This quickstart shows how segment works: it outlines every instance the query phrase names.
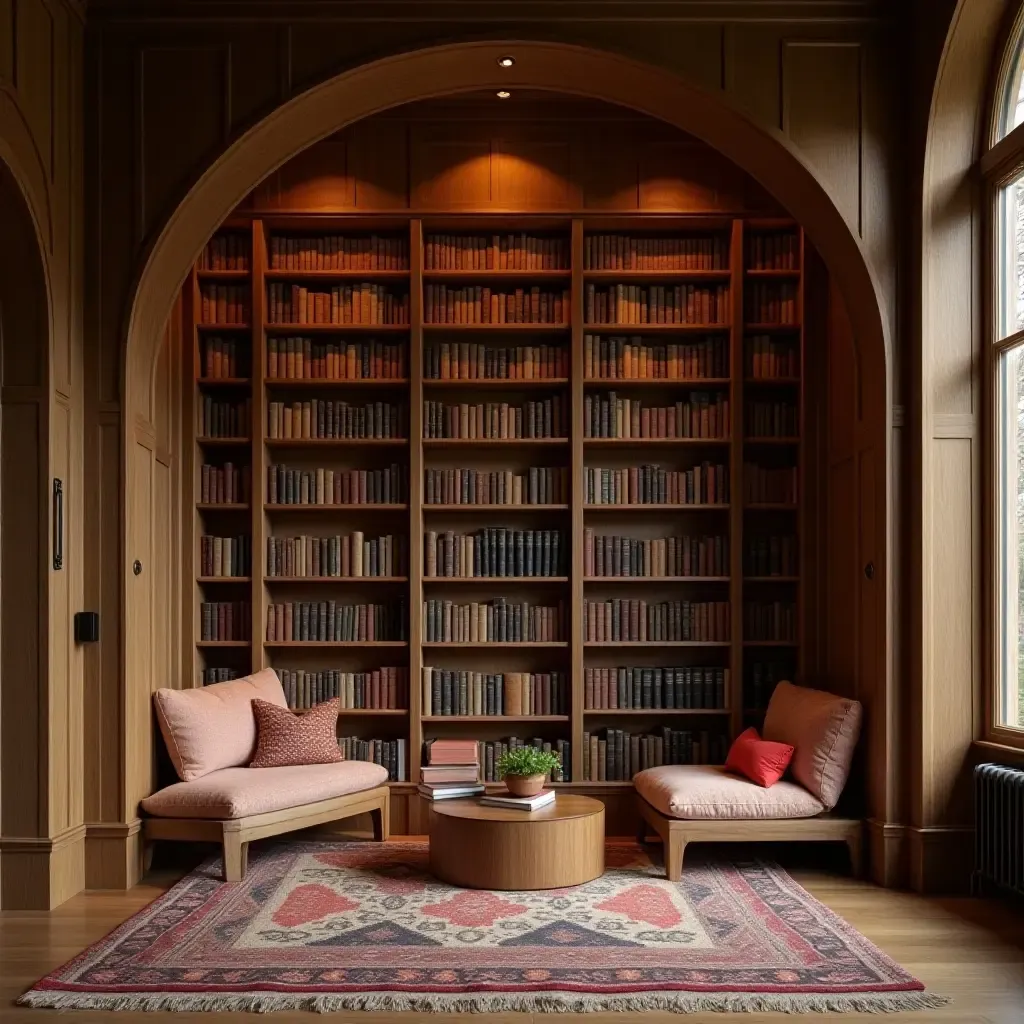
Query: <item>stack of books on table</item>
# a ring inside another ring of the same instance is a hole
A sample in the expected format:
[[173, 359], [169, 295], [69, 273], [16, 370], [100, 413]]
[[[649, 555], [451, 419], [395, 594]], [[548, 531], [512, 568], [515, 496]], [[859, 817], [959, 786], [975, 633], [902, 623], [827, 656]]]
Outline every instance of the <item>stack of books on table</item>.
[[483, 805], [514, 809], [518, 809], [526, 811], [534, 811], [554, 803], [556, 794], [554, 790], [543, 790], [539, 793], [530, 797], [515, 797], [507, 793], [501, 793], [485, 796], [479, 801]]
[[425, 743], [426, 765], [421, 768], [421, 783], [418, 788], [419, 793], [430, 801], [435, 801], [481, 795], [484, 791], [484, 786], [479, 780], [479, 750], [476, 740], [448, 739], [434, 739]]

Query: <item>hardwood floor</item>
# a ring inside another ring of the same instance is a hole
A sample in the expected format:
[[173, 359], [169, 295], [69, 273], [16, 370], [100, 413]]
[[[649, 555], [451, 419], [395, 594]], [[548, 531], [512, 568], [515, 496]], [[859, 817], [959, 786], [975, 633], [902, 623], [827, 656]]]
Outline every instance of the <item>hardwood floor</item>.
[[[936, 992], [953, 997], [953, 1003], [939, 1010], [894, 1016], [893, 1021], [950, 1024], [1022, 1024], [1024, 1020], [1024, 905], [1004, 905], [997, 901], [962, 898], [927, 899], [906, 893], [887, 891], [834, 873], [783, 861], [800, 883]], [[79, 895], [51, 913], [8, 912], [0, 915], [0, 1024], [30, 1024], [58, 1017], [55, 1011], [15, 1008], [13, 1000], [43, 974], [62, 964], [152, 900], [175, 880], [178, 873], [163, 871], [129, 892], [96, 892]], [[120, 1014], [101, 1012], [68, 1012], [62, 1019], [78, 1024], [162, 1018], [185, 1024], [202, 1020], [211, 1024], [230, 1024], [246, 1016], [239, 1014]], [[753, 1024], [765, 1018], [799, 1020], [799, 1016], [744, 1014], [681, 1015], [654, 1013], [642, 1015], [649, 1024], [701, 1020], [722, 1024], [732, 1021]], [[341, 1013], [332, 1015], [333, 1021], [379, 1021], [423, 1019], [421, 1014]], [[541, 1019], [567, 1021], [571, 1015], [488, 1014], [486, 1020], [530, 1024]], [[571, 1017], [590, 1024], [626, 1024], [637, 1015], [597, 1013]], [[431, 1022], [482, 1020], [480, 1015], [430, 1014]], [[311, 1022], [317, 1016], [303, 1013], [270, 1014], [273, 1020]], [[842, 1021], [881, 1021], [879, 1015], [842, 1015]]]

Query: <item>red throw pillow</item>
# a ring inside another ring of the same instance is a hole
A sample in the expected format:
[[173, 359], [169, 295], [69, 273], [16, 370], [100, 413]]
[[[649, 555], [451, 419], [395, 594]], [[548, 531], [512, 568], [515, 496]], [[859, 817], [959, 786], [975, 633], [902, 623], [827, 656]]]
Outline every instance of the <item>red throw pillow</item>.
[[346, 758], [338, 745], [336, 731], [340, 700], [336, 698], [317, 705], [305, 715], [296, 715], [290, 710], [254, 697], [252, 705], [257, 727], [257, 746], [255, 756], [248, 767], [263, 768], [341, 762]]
[[795, 748], [791, 745], [761, 739], [756, 729], [751, 726], [738, 736], [730, 748], [725, 765], [727, 769], [742, 775], [761, 786], [767, 788], [777, 782], [784, 774], [793, 756]]

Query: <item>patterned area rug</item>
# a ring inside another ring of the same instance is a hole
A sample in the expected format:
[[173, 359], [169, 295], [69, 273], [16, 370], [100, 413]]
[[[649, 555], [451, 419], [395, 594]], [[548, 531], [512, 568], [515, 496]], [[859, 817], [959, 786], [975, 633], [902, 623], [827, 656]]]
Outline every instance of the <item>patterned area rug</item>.
[[28, 1006], [128, 1010], [269, 1010], [561, 1011], [635, 1010], [710, 1011], [890, 1011], [938, 1007], [946, 1000], [925, 993], [921, 984], [772, 864], [755, 861], [687, 866], [682, 883], [670, 883], [639, 846], [609, 845], [606, 875], [580, 887], [538, 892], [464, 891], [437, 881], [427, 873], [426, 844], [284, 842], [254, 850], [244, 883], [220, 884], [216, 861], [203, 866], [83, 954], [39, 982], [19, 1002]]

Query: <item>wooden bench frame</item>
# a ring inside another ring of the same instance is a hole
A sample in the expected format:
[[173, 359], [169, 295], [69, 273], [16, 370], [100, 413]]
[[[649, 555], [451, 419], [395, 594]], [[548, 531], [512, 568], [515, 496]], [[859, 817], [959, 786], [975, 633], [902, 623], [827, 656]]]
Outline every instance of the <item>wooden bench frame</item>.
[[235, 819], [220, 820], [216, 819], [153, 817], [143, 819], [143, 834], [146, 840], [172, 840], [218, 842], [222, 845], [226, 882], [240, 882], [246, 874], [248, 846], [251, 841], [319, 825], [367, 812], [371, 814], [374, 840], [382, 843], [389, 838], [390, 822], [390, 790], [387, 784], [379, 787], [317, 802]]
[[680, 881], [685, 849], [689, 842], [841, 841], [848, 846], [853, 877], [859, 877], [862, 869], [863, 823], [857, 819], [835, 817], [826, 813], [814, 817], [782, 819], [681, 819], [666, 817], [637, 793], [638, 808], [641, 816], [637, 837], [641, 844], [646, 843], [647, 831], [644, 824], [649, 824], [664, 842], [664, 860], [669, 881]]

